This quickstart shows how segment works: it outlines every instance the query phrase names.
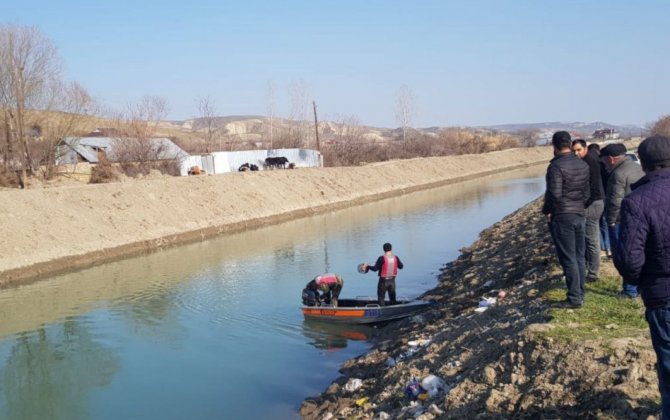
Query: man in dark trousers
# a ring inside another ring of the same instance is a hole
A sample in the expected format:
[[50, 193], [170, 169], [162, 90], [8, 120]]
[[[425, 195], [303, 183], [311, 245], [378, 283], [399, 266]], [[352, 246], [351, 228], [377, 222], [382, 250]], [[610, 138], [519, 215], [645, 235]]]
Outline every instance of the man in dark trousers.
[[632, 192], [623, 199], [621, 206], [619, 240], [613, 254], [615, 265], [626, 283], [639, 286], [642, 298], [646, 308], [645, 316], [650, 328], [652, 342], [657, 358], [657, 368], [662, 405], [662, 419], [670, 419], [670, 245], [670, 218], [668, 214], [670, 207], [670, 137], [654, 136], [646, 139], [640, 144], [638, 151], [645, 176], [632, 185]]
[[[600, 242], [601, 250], [606, 258], [611, 258], [611, 249], [605, 214], [604, 210], [599, 222], [600, 234]], [[598, 161], [600, 169], [600, 176], [602, 184], [603, 194], [603, 198], [605, 191], [609, 174], [603, 161], [599, 159], [600, 151], [600, 146], [596, 143], [592, 143], [588, 145], [588, 153], [598, 157]]]
[[[632, 185], [645, 175], [641, 167], [626, 156], [627, 148], [622, 144], [616, 142], [605, 147], [601, 150], [600, 157], [610, 171], [606, 189], [606, 194], [605, 203], [606, 209], [605, 213], [609, 236], [613, 254], [617, 248], [619, 239], [619, 232], [620, 210], [622, 201], [632, 190]], [[639, 295], [637, 287], [628, 284], [624, 281], [622, 288], [621, 297], [628, 298], [635, 298]]]
[[379, 278], [377, 292], [378, 301], [380, 306], [384, 306], [385, 304], [384, 298], [387, 291], [388, 291], [391, 306], [392, 305], [396, 304], [396, 288], [395, 279], [397, 275], [398, 269], [403, 269], [403, 264], [397, 256], [393, 255], [392, 250], [392, 245], [386, 242], [383, 246], [384, 255], [379, 256], [375, 264], [373, 265], [364, 264], [363, 267], [366, 273], [371, 270], [379, 273]]
[[586, 141], [582, 139], [577, 139], [572, 142], [572, 149], [577, 156], [589, 165], [590, 177], [590, 195], [586, 202], [585, 217], [585, 245], [586, 249], [585, 262], [587, 271], [586, 276], [586, 282], [599, 280], [600, 256], [600, 220], [604, 210], [604, 191], [601, 176], [601, 168], [599, 160], [599, 151], [587, 149]]
[[570, 308], [581, 308], [584, 299], [585, 269], [585, 206], [590, 195], [590, 177], [589, 166], [575, 155], [571, 149], [571, 135], [565, 131], [557, 131], [552, 138], [554, 156], [549, 165], [546, 176], [546, 190], [542, 212], [546, 215], [550, 231], [566, 281], [567, 291], [566, 299], [562, 306]]

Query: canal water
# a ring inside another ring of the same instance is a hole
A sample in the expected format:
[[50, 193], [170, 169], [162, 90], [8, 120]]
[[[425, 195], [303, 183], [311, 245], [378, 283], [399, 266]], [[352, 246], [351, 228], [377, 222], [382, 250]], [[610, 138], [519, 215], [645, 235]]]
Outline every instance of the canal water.
[[401, 196], [352, 208], [115, 262], [19, 287], [0, 290], [0, 419], [209, 419], [220, 418], [295, 419], [301, 400], [324, 390], [338, 375], [339, 366], [346, 360], [368, 350], [377, 330], [370, 327], [339, 327], [304, 321], [299, 308], [302, 287], [317, 274], [330, 271], [342, 274], [345, 284], [341, 297], [376, 295], [375, 273], [359, 274], [355, 267], [362, 262], [374, 263], [384, 242], [391, 242], [405, 265], [397, 280], [398, 295], [413, 298], [435, 286], [440, 267], [458, 256], [458, 249], [473, 242], [480, 231], [542, 194], [544, 166]]

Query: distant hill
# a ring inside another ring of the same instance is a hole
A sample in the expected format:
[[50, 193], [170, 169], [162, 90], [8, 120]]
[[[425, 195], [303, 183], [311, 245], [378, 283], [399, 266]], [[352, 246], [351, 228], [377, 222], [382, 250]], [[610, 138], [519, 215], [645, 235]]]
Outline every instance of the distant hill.
[[540, 123], [528, 123], [506, 124], [486, 126], [480, 128], [496, 130], [506, 132], [517, 132], [521, 130], [533, 130], [553, 132], [563, 130], [575, 133], [580, 133], [584, 135], [588, 135], [599, 129], [611, 128], [621, 133], [622, 136], [639, 136], [645, 130], [644, 127], [636, 125], [617, 125], [604, 122], [544, 122]]
[[[539, 123], [520, 123], [470, 127], [458, 127], [487, 131], [498, 131], [508, 133], [516, 133], [523, 130], [530, 130], [537, 131], [539, 139], [547, 140], [555, 131], [564, 130], [571, 132], [574, 136], [590, 137], [594, 131], [605, 128], [611, 128], [617, 130], [622, 137], [639, 136], [644, 131], [643, 127], [635, 125], [617, 125], [604, 122], [543, 122]], [[267, 116], [255, 115], [232, 115], [213, 117], [211, 127], [230, 138], [258, 141], [267, 136], [270, 131], [270, 121]], [[361, 125], [356, 127], [360, 135], [371, 140], [382, 141], [402, 136], [402, 128], [386, 128]], [[163, 122], [164, 126], [183, 132], [195, 134], [205, 131], [207, 125], [205, 118], [196, 118], [187, 120]], [[331, 121], [320, 121], [319, 126], [324, 140], [347, 128], [347, 123]], [[274, 132], [287, 131], [297, 123], [281, 117], [275, 117], [272, 121]], [[447, 127], [432, 126], [423, 128], [413, 128], [410, 130], [421, 134], [434, 136]], [[314, 122], [305, 120], [301, 125], [308, 131]]]

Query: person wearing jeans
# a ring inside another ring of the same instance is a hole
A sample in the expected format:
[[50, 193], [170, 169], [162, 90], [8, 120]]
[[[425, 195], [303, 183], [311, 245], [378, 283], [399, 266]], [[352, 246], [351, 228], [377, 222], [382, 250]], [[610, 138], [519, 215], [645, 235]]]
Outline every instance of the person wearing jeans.
[[566, 281], [567, 295], [566, 301], [574, 306], [581, 306], [583, 302], [585, 291], [585, 218], [577, 214], [565, 213], [554, 216], [549, 223], [550, 233], [556, 249], [558, 260], [564, 271]]
[[585, 240], [586, 282], [599, 280], [600, 260], [600, 233], [599, 222], [604, 210], [604, 193], [601, 176], [601, 169], [599, 161], [599, 155], [596, 150], [587, 148], [585, 140], [581, 139], [577, 139], [572, 142], [572, 149], [577, 157], [583, 160], [589, 167], [589, 172], [590, 194], [586, 202], [585, 219]]
[[572, 152], [571, 148], [572, 144], [570, 134], [565, 131], [557, 131], [552, 138], [552, 144], [554, 148], [554, 157], [547, 168], [546, 179], [547, 184], [542, 211], [546, 216], [559, 261], [563, 269], [567, 289], [566, 300], [561, 304], [568, 308], [580, 308], [584, 302], [585, 264], [585, 209], [587, 201], [590, 196], [589, 166]]
[[604, 251], [606, 257], [612, 257], [611, 250], [611, 246], [609, 238], [608, 229], [605, 216], [605, 212], [604, 210], [599, 220], [600, 240], [600, 245], [601, 251]]
[[[612, 244], [613, 256], [616, 245], [620, 243], [620, 224], [616, 223], [608, 226], [608, 235]], [[625, 298], [635, 298], [639, 296], [639, 291], [637, 285], [626, 282], [624, 278], [622, 286], [623, 291], [621, 292], [621, 296]]]
[[600, 260], [600, 222], [601, 216], [604, 210], [604, 201], [602, 199], [593, 201], [586, 209], [585, 214], [586, 266], [586, 282], [599, 280]]
[[631, 186], [632, 192], [622, 201], [617, 246], [614, 250], [614, 264], [626, 283], [638, 286], [646, 309], [645, 316], [650, 328], [652, 344], [657, 357], [657, 369], [662, 409], [661, 420], [670, 420], [670, 248], [667, 243], [670, 236], [670, 218], [667, 213], [670, 206], [670, 137], [655, 136], [645, 139], [638, 148], [641, 164], [646, 175]]

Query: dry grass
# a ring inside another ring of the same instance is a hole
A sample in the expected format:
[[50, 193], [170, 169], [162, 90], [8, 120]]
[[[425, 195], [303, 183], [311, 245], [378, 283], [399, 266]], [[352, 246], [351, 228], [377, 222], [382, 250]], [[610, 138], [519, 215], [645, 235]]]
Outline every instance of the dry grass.
[[12, 172], [7, 170], [3, 167], [0, 167], [0, 187], [13, 188], [19, 187], [17, 175]]
[[495, 134], [463, 129], [444, 129], [437, 136], [427, 135], [422, 135], [415, 133], [404, 141], [400, 138], [385, 142], [369, 142], [360, 138], [328, 144], [322, 147], [321, 151], [327, 166], [348, 166], [357, 165], [363, 162], [375, 162], [396, 159], [405, 159], [421, 157], [487, 153], [493, 151], [519, 147], [520, 143], [517, 137], [506, 134]]
[[91, 175], [89, 183], [93, 184], [113, 182], [119, 180], [119, 173], [115, 167], [103, 156], [101, 156], [99, 163], [91, 169]]

